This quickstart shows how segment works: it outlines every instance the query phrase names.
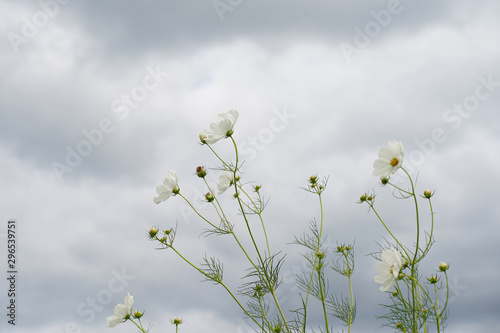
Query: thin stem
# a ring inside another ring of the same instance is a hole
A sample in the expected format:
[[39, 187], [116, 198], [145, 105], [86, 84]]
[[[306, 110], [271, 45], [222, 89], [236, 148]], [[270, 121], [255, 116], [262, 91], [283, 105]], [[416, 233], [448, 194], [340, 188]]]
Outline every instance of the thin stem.
[[172, 246], [169, 247], [181, 258], [188, 264], [207, 278], [219, 284], [224, 287], [229, 294], [238, 305], [245, 313], [248, 317], [252, 319], [263, 331], [264, 329], [260, 323], [250, 314], [231, 291], [223, 282], [215, 279], [211, 276], [195, 265], [193, 264]]
[[213, 153], [223, 164], [226, 168], [230, 169], [230, 166], [222, 159], [208, 143], [205, 143]]
[[188, 203], [188, 204], [193, 210], [196, 214], [211, 226], [216, 229], [220, 230], [220, 228], [216, 226], [206, 218], [202, 215], [196, 209], [187, 198], [186, 198], [180, 193], [176, 194], [180, 196]]
[[[237, 145], [235, 141], [231, 136], [235, 151], [235, 160], [236, 158], [235, 167], [233, 173], [233, 181], [237, 200], [248, 231], [253, 244], [260, 261], [264, 267], [264, 261], [261, 254], [254, 237], [246, 214], [243, 208], [242, 201], [238, 194], [238, 187], [236, 179], [236, 173], [239, 167], [238, 164], [239, 157]], [[283, 312], [276, 296], [275, 289], [272, 285], [268, 275], [266, 272], [265, 276], [265, 280], [273, 299], [287, 330], [290, 331], [286, 318]]]
[[140, 318], [138, 320], [139, 324], [135, 322], [132, 318], [127, 319], [130, 320], [141, 332], [146, 333], [148, 332], [144, 329], [142, 324]]
[[431, 215], [431, 229], [428, 242], [425, 249], [423, 250], [422, 255], [416, 262], [418, 262], [423, 259], [423, 258], [430, 249], [432, 243], [432, 239], [434, 226], [434, 214], [432, 205], [431, 198], [428, 198]]
[[411, 258], [410, 257], [408, 253], [404, 247], [400, 242], [394, 235], [390, 230], [383, 220], [374, 207], [373, 202], [368, 202], [368, 204], [376, 215], [379, 220], [385, 228], [387, 231], [397, 243], [402, 250], [404, 251], [407, 258]]
[[347, 253], [343, 253], [344, 256], [346, 260], [346, 264], [348, 273], [347, 275], [349, 284], [350, 294], [350, 310], [348, 324], [348, 333], [352, 332], [351, 331], [351, 327], [353, 320], [352, 316], [353, 318], [354, 301], [352, 283], [351, 278], [352, 272], [350, 267]]
[[324, 277], [322, 275], [322, 266], [321, 259], [319, 259], [318, 268], [317, 267], [318, 278], [318, 282], [320, 290], [320, 294], [323, 310], [324, 318], [325, 322], [326, 332], [329, 333], [328, 316], [327, 316], [325, 300], [325, 296], [323, 288], [324, 281]]
[[[318, 194], [320, 209], [320, 230], [318, 238], [318, 242], [316, 246], [315, 251], [316, 252], [320, 249], [323, 226], [324, 215], [322, 201], [321, 192], [315, 192]], [[318, 259], [314, 252], [314, 260], [308, 287], [304, 304], [304, 309], [306, 310], [307, 309], [308, 301], [309, 297], [315, 270], [316, 262]], [[303, 322], [303, 332], [305, 332], [305, 326], [306, 318], [304, 315]]]

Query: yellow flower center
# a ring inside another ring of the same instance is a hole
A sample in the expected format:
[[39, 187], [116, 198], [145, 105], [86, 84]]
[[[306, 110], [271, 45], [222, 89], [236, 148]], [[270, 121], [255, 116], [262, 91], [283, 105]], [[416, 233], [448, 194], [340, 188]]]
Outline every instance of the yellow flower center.
[[394, 157], [391, 161], [390, 164], [391, 166], [395, 167], [399, 162], [399, 160], [398, 159]]

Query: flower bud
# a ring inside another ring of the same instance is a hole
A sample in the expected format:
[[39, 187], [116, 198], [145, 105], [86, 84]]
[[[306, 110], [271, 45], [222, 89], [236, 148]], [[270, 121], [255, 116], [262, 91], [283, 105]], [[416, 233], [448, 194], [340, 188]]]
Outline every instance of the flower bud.
[[159, 230], [156, 228], [152, 227], [149, 231], [149, 234], [150, 238], [154, 238], [157, 234]]
[[437, 283], [439, 279], [438, 280], [437, 276], [430, 276], [432, 277], [428, 278], [429, 283], [433, 284]]
[[367, 200], [367, 196], [368, 195], [364, 194], [360, 197], [360, 203], [365, 202]]
[[169, 235], [172, 231], [172, 229], [167, 229], [169, 230], [165, 230], [164, 233], [165, 235]]
[[259, 191], [261, 187], [261, 186], [258, 185], [254, 187], [254, 191], [256, 192], [260, 192]]
[[182, 319], [181, 319], [177, 317], [173, 319], [172, 322], [174, 325], [178, 325], [182, 324]]
[[317, 251], [315, 255], [320, 259], [323, 259], [325, 256], [325, 254], [321, 251]]
[[398, 295], [398, 291], [396, 290], [392, 292], [392, 296], [395, 297]]
[[311, 175], [313, 176], [310, 176], [309, 180], [310, 184], [316, 184], [318, 180], [317, 176], [315, 175]]
[[206, 144], [206, 142], [207, 136], [202, 132], [200, 132], [199, 137], [199, 139], [202, 144]]
[[139, 310], [135, 310], [133, 314], [134, 318], [136, 318], [137, 319], [142, 317], [143, 316], [143, 312], [142, 314]]
[[424, 197], [428, 199], [432, 197], [433, 193], [428, 189], [427, 188], [424, 192]]
[[214, 196], [211, 192], [207, 192], [205, 195], [205, 200], [206, 198], [207, 202], [211, 202], [214, 201], [215, 197]]
[[439, 265], [440, 272], [441, 271], [445, 271], [449, 269], [449, 265], [447, 263], [441, 262]]
[[389, 181], [389, 177], [384, 177], [382, 178], [381, 179], [381, 183], [382, 185], [386, 185]]
[[343, 246], [338, 246], [337, 249], [338, 252], [344, 252], [346, 248]]
[[203, 166], [198, 166], [196, 169], [196, 174], [199, 176], [197, 177], [204, 178], [207, 174], [207, 172]]
[[368, 201], [372, 201], [373, 200], [373, 196], [371, 195], [367, 197], [366, 200]]

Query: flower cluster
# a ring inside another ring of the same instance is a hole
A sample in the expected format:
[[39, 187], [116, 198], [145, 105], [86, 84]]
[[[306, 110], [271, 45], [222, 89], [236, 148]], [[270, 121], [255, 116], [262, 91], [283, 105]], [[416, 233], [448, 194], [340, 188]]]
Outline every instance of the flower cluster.
[[[256, 327], [256, 331], [269, 332], [305, 332], [311, 300], [319, 302], [326, 332], [330, 331], [332, 316], [342, 320], [350, 333], [356, 314], [356, 304], [353, 285], [351, 278], [354, 272], [354, 245], [346, 243], [338, 243], [333, 255], [337, 258], [332, 260], [325, 244], [322, 194], [326, 188], [328, 178], [320, 178], [314, 174], [307, 179], [304, 190], [317, 196], [321, 217], [317, 223], [314, 218], [309, 227], [310, 232], [296, 238], [294, 243], [305, 249], [303, 256], [307, 261], [306, 269], [297, 275], [298, 298], [304, 307], [290, 310], [298, 316], [288, 319], [288, 312], [283, 310], [277, 292], [283, 278], [280, 273], [285, 257], [278, 252], [273, 254], [262, 213], [268, 201], [263, 198], [261, 185], [249, 187], [248, 183], [239, 179], [246, 174], [240, 170], [242, 164], [239, 160], [237, 143], [233, 137], [235, 125], [239, 115], [235, 109], [218, 115], [218, 121], [210, 124], [209, 130], [205, 130], [198, 135], [203, 147], [208, 147], [222, 164], [216, 188], [212, 188], [207, 180], [208, 169], [204, 166], [196, 167], [195, 175], [199, 177], [207, 189], [205, 200], [216, 213], [216, 219], [207, 217], [197, 210], [180, 191], [177, 172], [170, 170], [156, 190], [157, 195], [152, 200], [157, 204], [177, 195], [187, 202], [201, 220], [209, 226], [204, 235], [229, 235], [249, 267], [237, 294], [232, 292], [224, 279], [223, 265], [218, 258], [205, 256], [199, 265], [193, 263], [180, 253], [174, 242], [177, 228], [161, 229], [157, 226], [152, 226], [146, 234], [149, 239], [160, 244], [159, 249], [170, 249], [206, 280], [223, 287]], [[359, 199], [359, 204], [368, 204], [390, 236], [374, 257], [378, 260], [374, 282], [380, 285], [379, 290], [388, 294], [392, 303], [384, 307], [390, 311], [382, 317], [388, 321], [387, 325], [399, 331], [417, 333], [423, 326], [427, 332], [429, 325], [436, 325], [438, 333], [444, 325], [448, 301], [438, 303], [438, 289], [444, 284], [448, 288], [448, 263], [441, 262], [435, 272], [424, 280], [418, 266], [430, 250], [434, 240], [434, 213], [431, 202], [435, 192], [427, 189], [417, 196], [411, 175], [404, 168], [404, 147], [400, 141], [389, 141], [389, 146], [381, 148], [373, 165], [373, 175], [380, 178], [383, 185], [394, 187], [394, 194], [402, 199], [412, 199], [416, 212], [416, 239], [411, 246], [404, 245], [377, 211], [374, 192], [365, 192]], [[123, 304], [116, 305], [113, 315], [107, 318], [108, 326], [113, 327], [125, 321], [132, 321], [142, 333], [147, 333], [141, 322], [142, 312], [133, 310], [134, 298], [127, 293]], [[328, 268], [348, 279], [349, 297], [340, 296], [332, 292], [326, 276]], [[234, 144], [235, 162], [228, 162], [210, 146], [227, 137]], [[229, 211], [217, 197], [228, 190], [232, 190], [239, 214], [240, 223], [234, 223]], [[408, 188], [390, 183], [390, 177], [401, 168], [408, 178]], [[424, 200], [429, 207], [430, 214], [419, 214], [418, 200]], [[422, 225], [421, 216], [429, 216], [430, 232], [421, 232]], [[252, 242], [242, 242], [239, 237], [242, 229]], [[182, 319], [176, 318], [171, 320], [177, 331]], [[238, 297], [246, 297], [247, 305], [241, 301]], [[262, 235], [264, 239], [257, 239], [256, 234]], [[251, 249], [247, 249], [243, 244], [250, 244]], [[257, 223], [250, 222], [253, 217], [257, 219]]]

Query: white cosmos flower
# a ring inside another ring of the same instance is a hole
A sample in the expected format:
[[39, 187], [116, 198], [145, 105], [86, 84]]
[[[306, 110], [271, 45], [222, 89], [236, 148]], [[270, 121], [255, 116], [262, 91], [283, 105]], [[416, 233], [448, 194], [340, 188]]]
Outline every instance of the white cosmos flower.
[[219, 181], [219, 182], [217, 186], [218, 192], [218, 194], [222, 194], [224, 192], [232, 185], [233, 181], [233, 176], [234, 176], [233, 172], [229, 171], [224, 171], [221, 176], [220, 174]]
[[124, 304], [120, 304], [116, 305], [114, 311], [114, 315], [107, 317], [107, 322], [109, 327], [114, 327], [120, 323], [129, 318], [132, 314], [132, 309], [134, 302], [133, 298], [128, 292], [124, 300]]
[[380, 148], [378, 155], [378, 159], [374, 161], [373, 165], [374, 169], [373, 174], [375, 176], [379, 176], [383, 178], [388, 177], [396, 172], [401, 166], [403, 161], [404, 155], [404, 149], [402, 143], [399, 141], [389, 141], [389, 147], [384, 147]]
[[376, 265], [377, 274], [374, 278], [374, 281], [382, 285], [378, 290], [384, 291], [388, 291], [393, 285], [395, 281], [399, 274], [402, 267], [406, 262], [406, 261], [398, 250], [391, 248], [382, 251], [381, 259], [383, 260]]
[[239, 115], [238, 111], [234, 110], [231, 110], [225, 113], [218, 114], [218, 122], [214, 122], [210, 124], [210, 130], [204, 130], [203, 134], [207, 136], [204, 138], [204, 142], [211, 144], [215, 143], [221, 139], [231, 136], [233, 132], [233, 128], [237, 120]]
[[176, 172], [172, 170], [168, 170], [168, 176], [164, 177], [162, 185], [160, 185], [156, 187], [156, 191], [158, 195], [157, 197], [154, 197], [154, 202], [157, 204], [166, 200], [172, 195], [172, 193], [176, 192], [179, 190], [177, 186], [178, 184], [178, 176]]

